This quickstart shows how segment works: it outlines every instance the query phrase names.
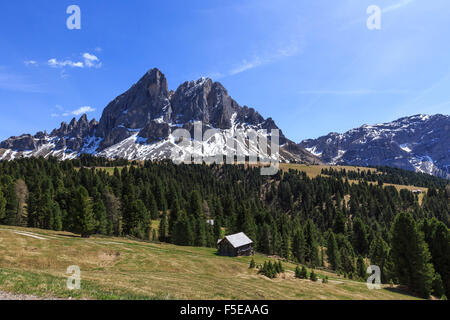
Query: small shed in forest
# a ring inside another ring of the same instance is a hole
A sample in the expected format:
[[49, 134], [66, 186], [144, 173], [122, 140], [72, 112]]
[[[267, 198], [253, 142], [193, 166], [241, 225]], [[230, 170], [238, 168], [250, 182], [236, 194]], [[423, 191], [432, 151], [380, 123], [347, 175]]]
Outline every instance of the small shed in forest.
[[225, 238], [218, 240], [217, 244], [219, 255], [224, 256], [249, 256], [254, 254], [254, 243], [246, 234], [242, 232], [235, 234], [226, 236]]

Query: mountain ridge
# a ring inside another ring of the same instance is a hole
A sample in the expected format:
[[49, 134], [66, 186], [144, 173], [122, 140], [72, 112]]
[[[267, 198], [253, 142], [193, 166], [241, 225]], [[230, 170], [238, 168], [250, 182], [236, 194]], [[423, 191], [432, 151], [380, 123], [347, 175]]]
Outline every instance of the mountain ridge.
[[420, 114], [400, 118], [390, 122], [373, 125], [366, 124], [343, 133], [332, 132], [327, 135], [314, 139], [303, 140], [299, 145], [317, 156], [326, 163], [336, 165], [377, 166], [388, 166], [431, 174], [450, 179], [450, 116], [441, 114], [431, 115]]
[[[86, 114], [78, 120], [74, 119], [68, 124], [64, 122], [49, 134], [40, 132], [33, 136], [29, 134], [12, 137], [0, 143], [0, 160], [10, 160], [21, 157], [40, 156], [54, 156], [62, 160], [75, 158], [84, 153], [111, 158], [124, 158], [130, 160], [158, 160], [170, 158], [174, 149], [180, 152], [180, 156], [192, 153], [192, 149], [181, 149], [172, 135], [173, 131], [181, 127], [193, 133], [194, 122], [201, 121], [203, 125], [203, 130], [216, 129], [220, 132], [202, 143], [203, 147], [201, 156], [227, 155], [234, 154], [239, 150], [248, 156], [247, 146], [236, 138], [231, 148], [225, 141], [239, 130], [245, 132], [256, 131], [258, 136], [271, 139], [270, 130], [278, 128], [272, 118], [265, 119], [255, 109], [240, 105], [228, 95], [228, 91], [218, 82], [214, 82], [209, 78], [202, 78], [197, 80], [184, 82], [174, 91], [169, 90], [166, 77], [158, 68], [152, 68], [126, 91], [115, 98], [106, 106], [99, 121], [94, 120], [88, 121]], [[319, 159], [284, 136], [280, 129], [280, 160], [288, 162], [313, 163], [322, 163]], [[261, 156], [274, 159], [275, 155], [268, 151]]]

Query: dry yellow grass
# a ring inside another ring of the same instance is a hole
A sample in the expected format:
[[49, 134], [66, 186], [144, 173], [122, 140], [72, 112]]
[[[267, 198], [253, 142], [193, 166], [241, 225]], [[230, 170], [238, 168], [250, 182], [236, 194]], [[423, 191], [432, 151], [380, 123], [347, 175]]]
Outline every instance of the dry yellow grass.
[[[327, 169], [342, 170], [344, 169], [348, 171], [358, 171], [356, 170], [364, 171], [377, 172], [377, 170], [373, 168], [360, 167], [346, 166], [340, 166], [318, 165], [314, 165], [292, 164], [284, 164], [280, 164], [280, 169], [286, 172], [290, 169], [297, 170], [304, 172], [311, 178], [321, 175], [321, 169]], [[421, 190], [422, 192], [419, 196], [419, 203], [421, 204], [425, 193], [429, 190], [423, 187], [410, 186], [406, 185], [399, 185], [395, 184], [385, 183], [384, 186], [393, 186], [399, 191], [402, 189], [406, 189], [410, 191], [417, 190]], [[349, 180], [350, 183], [359, 183], [359, 180]], [[367, 182], [371, 184], [376, 184], [376, 182]]]
[[288, 171], [289, 169], [298, 170], [304, 172], [311, 178], [313, 178], [321, 174], [321, 170], [324, 169], [344, 170], [351, 171], [349, 170], [355, 171], [359, 170], [364, 171], [377, 172], [377, 170], [372, 168], [361, 167], [345, 166], [341, 166], [319, 165], [312, 165], [296, 164], [280, 163], [280, 169], [284, 171]]
[[[296, 265], [285, 263], [286, 273], [273, 280], [267, 278], [248, 268], [251, 257], [232, 258], [218, 256], [215, 249], [174, 246], [169, 244], [139, 242], [120, 238], [93, 237], [89, 239], [82, 239], [69, 233], [10, 227], [0, 227], [0, 291], [62, 297], [121, 299], [152, 298], [163, 299], [167, 298], [184, 299], [414, 299], [410, 296], [387, 288], [380, 290], [369, 290], [364, 283], [344, 279], [325, 271], [316, 271], [321, 276], [329, 275], [330, 281], [326, 284], [304, 280], [295, 279], [292, 273]], [[82, 291], [69, 291], [65, 288], [67, 266], [77, 265], [82, 269]], [[270, 258], [261, 255], [255, 255], [256, 263], [262, 263]], [[32, 237], [28, 235], [16, 234], [16, 230], [28, 232], [46, 240]]]

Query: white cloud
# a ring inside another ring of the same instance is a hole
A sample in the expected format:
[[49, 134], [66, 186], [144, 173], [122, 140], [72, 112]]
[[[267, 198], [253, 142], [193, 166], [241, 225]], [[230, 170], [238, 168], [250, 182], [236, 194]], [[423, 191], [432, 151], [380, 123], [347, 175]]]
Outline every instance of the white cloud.
[[38, 65], [37, 61], [31, 60], [28, 60], [24, 61], [24, 64], [27, 66], [36, 66]]
[[243, 72], [257, 67], [263, 65], [266, 60], [264, 60], [260, 57], [254, 57], [252, 60], [248, 61], [244, 59], [241, 63], [241, 64], [234, 68], [230, 71], [230, 75], [235, 75]]
[[406, 94], [410, 93], [409, 91], [405, 90], [395, 90], [397, 89], [389, 90], [376, 90], [366, 89], [363, 89], [359, 90], [305, 90], [299, 91], [300, 94], [307, 95], [360, 95], [383, 94]]
[[42, 84], [38, 84], [30, 82], [28, 78], [19, 74], [12, 73], [8, 72], [3, 72], [2, 70], [7, 68], [0, 68], [0, 90], [17, 91], [21, 92], [34, 93], [42, 93], [46, 91], [42, 88]]
[[245, 59], [238, 65], [230, 70], [229, 75], [235, 75], [254, 68], [268, 64], [272, 63], [281, 59], [297, 55], [300, 51], [300, 49], [297, 42], [294, 42], [284, 47], [282, 47], [275, 51], [264, 55], [259, 55], [254, 57], [250, 60]]
[[84, 106], [70, 112], [67, 112], [62, 115], [65, 116], [73, 115], [77, 116], [85, 113], [94, 112], [95, 110], [96, 109], [89, 107], [91, 106]]
[[84, 53], [83, 55], [84, 61], [85, 66], [89, 68], [93, 67], [98, 68], [102, 65], [98, 57], [92, 54], [88, 53]]
[[57, 68], [63, 68], [67, 67], [74, 68], [100, 68], [102, 65], [99, 58], [96, 56], [92, 54], [88, 53], [83, 53], [82, 55], [83, 61], [61, 60], [59, 60], [55, 58], [49, 59], [47, 63], [50, 67]]
[[50, 67], [59, 68], [67, 67], [76, 68], [84, 68], [84, 66], [83, 62], [75, 62], [70, 60], [60, 61], [54, 58], [48, 60], [48, 64]]
[[65, 109], [59, 105], [56, 105], [56, 109], [57, 109], [63, 113], [52, 113], [50, 116], [54, 118], [59, 117], [78, 116], [86, 113], [93, 112], [96, 110], [96, 109], [89, 106], [83, 106], [77, 109], [70, 111], [62, 111]]
[[400, 2], [396, 3], [382, 9], [383, 14], [384, 13], [396, 10], [401, 8], [413, 2], [415, 0], [401, 0]]

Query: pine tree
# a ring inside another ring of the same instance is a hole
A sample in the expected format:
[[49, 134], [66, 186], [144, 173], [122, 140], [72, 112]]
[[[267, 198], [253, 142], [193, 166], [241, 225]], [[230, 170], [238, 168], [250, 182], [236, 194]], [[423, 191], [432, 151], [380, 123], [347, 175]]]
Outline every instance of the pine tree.
[[341, 264], [340, 253], [338, 247], [338, 246], [334, 232], [330, 232], [328, 239], [327, 250], [328, 262], [330, 265], [332, 269], [336, 271], [341, 269]]
[[318, 281], [317, 275], [315, 273], [313, 269], [310, 274], [310, 280], [315, 282]]
[[179, 217], [180, 209], [181, 211], [180, 207], [179, 202], [177, 198], [176, 198], [172, 200], [171, 208], [170, 209], [170, 214], [168, 219], [169, 231], [169, 235], [172, 235], [174, 230], [174, 226]]
[[173, 235], [173, 243], [179, 245], [190, 246], [194, 244], [194, 236], [192, 228], [189, 220], [186, 213], [182, 210], [179, 217], [178, 221], [175, 223]]
[[428, 244], [432, 259], [433, 265], [436, 271], [442, 279], [443, 284], [447, 297], [450, 293], [450, 231], [445, 224], [439, 221], [435, 218], [431, 219], [425, 219], [422, 224], [421, 228], [425, 236], [425, 240]]
[[433, 295], [438, 296], [436, 297], [440, 298], [445, 295], [445, 289], [440, 274], [436, 273], [434, 274], [432, 285], [433, 291]]
[[310, 219], [306, 222], [305, 233], [306, 248], [305, 255], [305, 260], [310, 263], [311, 266], [315, 266], [318, 265], [319, 261], [318, 252], [318, 246], [316, 238], [316, 228], [312, 220]]
[[149, 192], [147, 198], [147, 208], [150, 213], [151, 219], [153, 220], [157, 220], [159, 217], [159, 212], [158, 208], [157, 203], [153, 194], [154, 193]]
[[337, 240], [339, 248], [339, 252], [341, 263], [341, 268], [343, 272], [349, 275], [353, 275], [356, 271], [356, 267], [355, 263], [356, 257], [354, 250], [351, 244], [344, 235], [340, 234], [337, 236]]
[[293, 255], [298, 262], [301, 263], [305, 263], [305, 255], [306, 243], [305, 238], [303, 232], [303, 230], [299, 227], [295, 233], [294, 236], [292, 246], [292, 251]]
[[8, 225], [14, 225], [16, 224], [16, 220], [18, 209], [18, 199], [15, 190], [14, 183], [10, 183], [7, 187], [5, 191], [6, 204], [5, 211], [5, 223]]
[[389, 251], [390, 251], [388, 244], [380, 237], [382, 236], [377, 236], [372, 242], [369, 253], [371, 264], [376, 265], [380, 268], [381, 274], [381, 282], [386, 283], [391, 279], [390, 260], [390, 255]]
[[107, 189], [104, 195], [104, 204], [106, 208], [107, 222], [107, 234], [109, 235], [122, 236], [122, 222], [121, 205], [120, 201], [114, 194], [114, 193]]
[[249, 268], [251, 269], [255, 268], [256, 264], [255, 265], [255, 260], [252, 258], [250, 262]]
[[5, 217], [6, 215], [6, 198], [5, 198], [3, 193], [1, 189], [0, 187], [0, 224]]
[[62, 212], [58, 203], [56, 202], [54, 202], [53, 210], [54, 222], [51, 230], [60, 231], [63, 229], [62, 222]]
[[72, 192], [72, 199], [71, 212], [75, 218], [74, 225], [74, 232], [81, 234], [82, 237], [88, 237], [94, 232], [95, 228], [95, 221], [91, 203], [90, 203], [88, 191], [82, 186]]
[[342, 212], [343, 211], [337, 210], [336, 213], [334, 223], [333, 231], [337, 234], [345, 234], [346, 232], [346, 219]]
[[297, 278], [301, 278], [301, 271], [299, 266], [297, 264], [295, 271], [295, 277]]
[[188, 214], [194, 216], [194, 217], [198, 217], [203, 216], [203, 209], [202, 200], [200, 194], [197, 190], [194, 190], [191, 194]]
[[366, 269], [367, 271], [366, 265], [362, 256], [359, 255], [357, 261], [357, 274], [360, 279], [364, 279], [366, 276]]
[[434, 268], [430, 262], [431, 258], [428, 248], [424, 240], [423, 235], [418, 229], [412, 215], [409, 213], [402, 212], [396, 216], [392, 229], [392, 253], [395, 264], [395, 271], [400, 283], [408, 285], [411, 291], [416, 292], [420, 297], [428, 298], [432, 291], [432, 284], [434, 273]]
[[366, 228], [360, 218], [356, 218], [353, 223], [353, 229], [352, 242], [356, 253], [363, 256], [366, 256], [368, 252], [368, 244]]
[[107, 225], [106, 208], [102, 200], [101, 199], [100, 195], [97, 195], [93, 205], [93, 210], [95, 215], [96, 223], [96, 233], [104, 235], [108, 234], [107, 233]]
[[305, 279], [309, 278], [308, 277], [308, 273], [307, 270], [305, 266], [302, 266], [302, 268], [300, 272], [300, 278]]

